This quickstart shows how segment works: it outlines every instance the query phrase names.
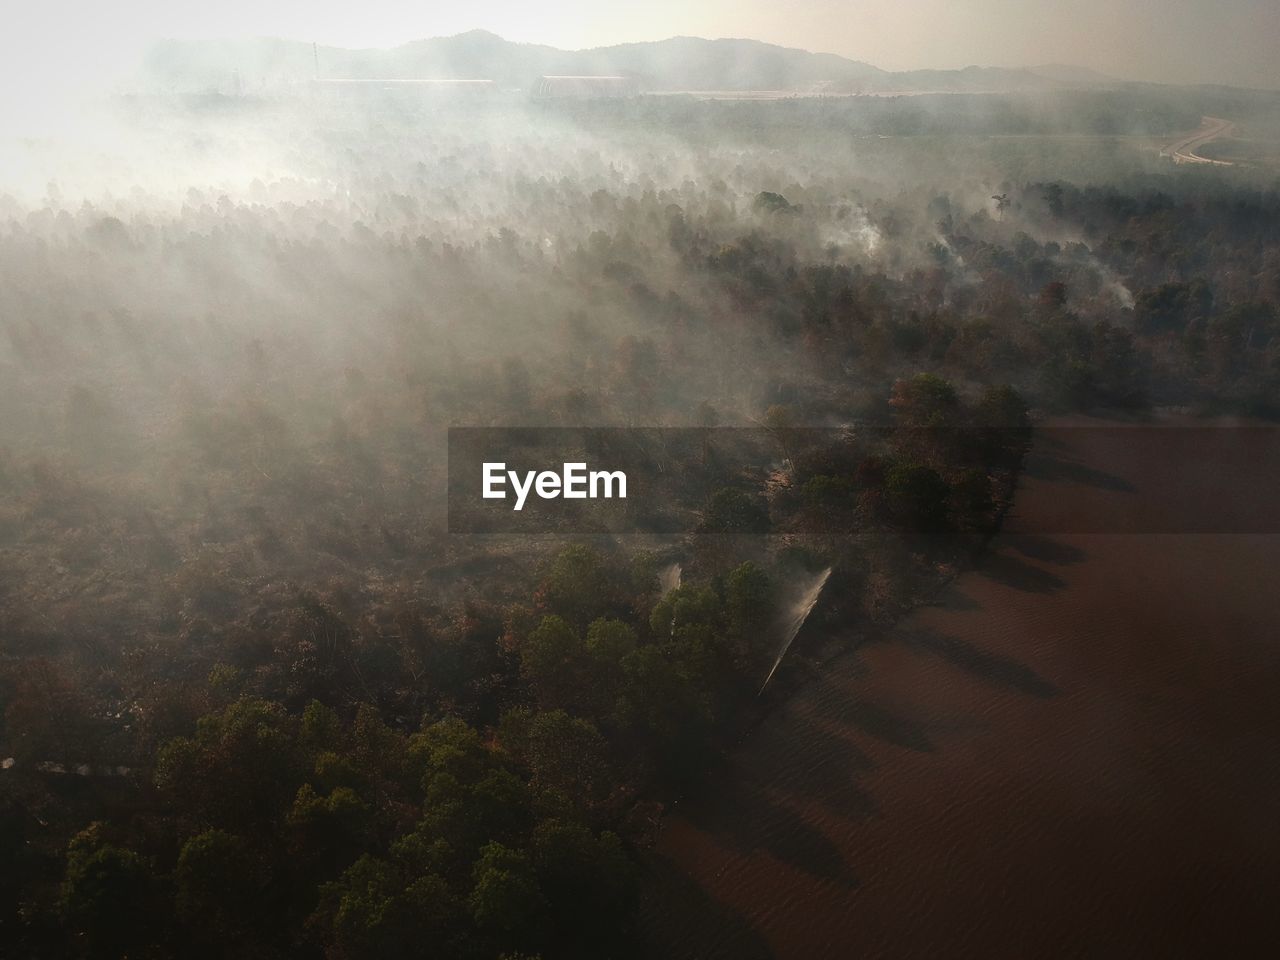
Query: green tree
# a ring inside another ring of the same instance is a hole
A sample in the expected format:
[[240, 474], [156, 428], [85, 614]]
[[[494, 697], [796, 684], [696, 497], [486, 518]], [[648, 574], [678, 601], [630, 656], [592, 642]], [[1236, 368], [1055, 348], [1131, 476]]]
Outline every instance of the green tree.
[[365, 850], [375, 832], [376, 825], [370, 808], [353, 789], [343, 786], [337, 787], [326, 795], [319, 794], [309, 782], [299, 788], [295, 801], [287, 816], [287, 825], [295, 854], [314, 868], [331, 875], [351, 862]]
[[242, 838], [221, 830], [208, 830], [190, 838], [182, 847], [173, 875], [177, 915], [195, 930], [201, 938], [210, 939], [224, 947], [241, 939], [250, 931], [258, 914], [264, 874], [262, 864]]
[[736, 667], [745, 668], [752, 663], [761, 646], [760, 640], [775, 619], [773, 586], [767, 573], [753, 562], [747, 561], [736, 568], [725, 578], [724, 595], [724, 616], [727, 646]]
[[556, 931], [590, 945], [603, 942], [624, 923], [635, 894], [636, 870], [617, 836], [610, 832], [595, 834], [582, 823], [551, 818], [539, 824], [532, 837], [532, 856], [540, 888], [548, 900]]
[[891, 512], [898, 523], [907, 530], [922, 533], [937, 533], [945, 529], [948, 522], [950, 488], [944, 479], [932, 468], [916, 463], [901, 463], [893, 467], [888, 473], [886, 487]]
[[797, 210], [783, 195], [768, 191], [759, 192], [753, 202], [753, 207], [757, 212], [770, 213], [788, 213]]
[[298, 745], [296, 724], [279, 704], [246, 697], [228, 706], [223, 712], [201, 717], [194, 738], [175, 738], [160, 748], [154, 776], [158, 787], [184, 811], [236, 833], [258, 830], [267, 832], [280, 821], [293, 800], [305, 768]]
[[536, 630], [532, 631], [520, 648], [521, 676], [534, 692], [539, 704], [548, 708], [572, 706], [579, 700], [589, 679], [589, 660], [586, 647], [576, 631], [567, 621], [558, 616], [546, 616]]
[[624, 621], [600, 619], [593, 622], [587, 631], [586, 650], [589, 660], [589, 682], [580, 693], [579, 702], [591, 716], [601, 721], [612, 716], [626, 681], [625, 659], [637, 649], [638, 642], [635, 630]]
[[534, 713], [519, 708], [505, 714], [499, 727], [502, 742], [529, 772], [531, 788], [536, 792], [540, 810], [567, 811], [590, 817], [608, 799], [614, 780], [608, 745], [596, 726], [584, 718], [573, 717], [562, 710]]
[[698, 529], [702, 533], [727, 534], [763, 534], [768, 532], [770, 524], [768, 509], [762, 501], [736, 489], [722, 487], [712, 495], [703, 513]]
[[1016, 466], [1025, 454], [1030, 444], [1031, 430], [1030, 412], [1026, 401], [1010, 384], [985, 388], [974, 411], [973, 419], [978, 429], [978, 435], [984, 458], [989, 465]]
[[313, 922], [328, 927], [337, 955], [354, 960], [415, 960], [427, 954], [446, 958], [462, 956], [461, 942], [467, 927], [463, 906], [444, 879], [434, 874], [411, 876], [390, 862], [366, 855], [346, 870], [340, 879], [324, 886]]
[[921, 373], [910, 379], [897, 380], [893, 387], [890, 402], [899, 424], [910, 429], [932, 429], [953, 427], [959, 406], [959, 399], [954, 387], [949, 381], [930, 373]]
[[123, 957], [145, 944], [155, 935], [156, 906], [154, 881], [149, 866], [138, 854], [105, 841], [101, 824], [94, 824], [74, 837], [68, 845], [66, 870], [61, 893], [61, 904], [71, 930], [86, 936], [92, 955], [99, 957]]
[[538, 884], [536, 873], [528, 855], [495, 842], [484, 847], [472, 870], [472, 889], [467, 901], [472, 917], [478, 928], [493, 935], [503, 945], [519, 948], [536, 945], [546, 933], [547, 902]]
[[619, 592], [617, 580], [612, 570], [599, 553], [586, 545], [578, 544], [567, 547], [558, 554], [552, 563], [537, 592], [537, 600], [542, 609], [562, 617], [576, 629], [584, 629], [592, 620], [608, 615], [619, 602]]

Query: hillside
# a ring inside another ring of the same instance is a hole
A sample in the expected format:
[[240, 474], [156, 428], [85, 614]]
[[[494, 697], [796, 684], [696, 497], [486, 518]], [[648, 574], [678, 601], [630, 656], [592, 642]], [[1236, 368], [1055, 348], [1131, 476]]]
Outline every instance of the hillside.
[[183, 91], [225, 89], [234, 84], [259, 89], [313, 78], [488, 79], [504, 87], [524, 89], [541, 75], [623, 75], [635, 78], [642, 89], [651, 91], [710, 90], [771, 90], [800, 92], [867, 93], [938, 91], [975, 92], [1039, 89], [1076, 83], [1064, 67], [1055, 72], [973, 67], [956, 70], [925, 70], [892, 72], [836, 55], [783, 47], [754, 40], [683, 37], [575, 51], [512, 42], [478, 29], [454, 36], [421, 40], [390, 49], [355, 50], [276, 39], [207, 42], [163, 41], [149, 51], [141, 78], [144, 85]]

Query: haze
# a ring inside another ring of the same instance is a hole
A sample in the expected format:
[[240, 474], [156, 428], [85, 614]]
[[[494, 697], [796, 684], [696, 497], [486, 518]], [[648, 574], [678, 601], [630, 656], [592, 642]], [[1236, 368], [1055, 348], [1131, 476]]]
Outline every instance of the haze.
[[1274, 14], [1259, 3], [804, 2], [436, 3], [8, 0], [0, 29], [0, 726], [0, 957], [110, 960], [793, 960], [1267, 956], [1279, 940], [1280, 645], [1280, 118]]
[[516, 0], [482, 0], [461, 6], [400, 0], [371, 0], [358, 4], [230, 0], [216, 5], [135, 0], [109, 5], [64, 0], [50, 3], [25, 3], [10, 12], [0, 48], [0, 74], [11, 88], [40, 86], [42, 99], [131, 62], [147, 41], [166, 36], [187, 39], [259, 36], [280, 36], [350, 47], [383, 47], [482, 27], [512, 40], [574, 49], [683, 35], [749, 38], [846, 56], [889, 69], [943, 68], [1071, 63], [1127, 79], [1185, 83], [1213, 83], [1280, 88], [1280, 6], [1270, 0], [1135, 0], [1122, 6], [1103, 0], [1027, 4], [1010, 0], [902, 0], [802, 0], [786, 4], [753, 0], [709, 0], [694, 4], [672, 0], [606, 5], [577, 0], [530, 4]]

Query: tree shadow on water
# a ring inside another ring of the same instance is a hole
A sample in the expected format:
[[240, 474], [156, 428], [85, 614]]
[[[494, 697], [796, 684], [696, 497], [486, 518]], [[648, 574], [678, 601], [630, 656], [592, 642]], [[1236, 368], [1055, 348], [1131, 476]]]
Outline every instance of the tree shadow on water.
[[991, 554], [982, 560], [978, 568], [981, 574], [999, 583], [1022, 591], [1036, 593], [1049, 593], [1066, 587], [1065, 581], [1050, 572], [1012, 556], [1005, 552]]
[[1026, 477], [1049, 481], [1063, 481], [1115, 492], [1134, 493], [1137, 489], [1133, 484], [1121, 477], [1086, 465], [1070, 459], [1043, 455], [1030, 457], [1023, 471]]
[[[797, 767], [803, 767], [803, 772], [788, 780], [787, 788], [800, 790], [805, 797], [819, 802], [829, 811], [847, 820], [865, 820], [879, 815], [879, 806], [862, 784], [861, 777], [876, 767], [873, 760], [846, 736], [833, 735], [823, 726], [801, 718], [794, 718], [788, 722], [787, 735], [799, 748]], [[830, 719], [832, 711], [826, 709], [822, 715]]]
[[1064, 566], [1084, 562], [1088, 554], [1076, 547], [1048, 537], [1032, 534], [1011, 534], [1004, 540], [1007, 545], [1024, 556], [1037, 561]]
[[744, 853], [761, 852], [798, 870], [847, 887], [857, 886], [858, 879], [845, 859], [842, 849], [817, 827], [788, 807], [775, 801], [756, 783], [743, 778], [732, 783], [724, 793], [693, 798], [681, 806], [678, 813], [701, 830]]
[[926, 630], [917, 630], [902, 634], [902, 641], [912, 647], [937, 655], [946, 661], [984, 680], [1037, 698], [1046, 699], [1057, 695], [1061, 692], [1059, 688], [1026, 665], [1012, 658], [982, 650], [967, 640]]
[[916, 721], [862, 698], [857, 698], [844, 703], [837, 711], [833, 711], [833, 716], [865, 734], [895, 746], [918, 752], [932, 752], [936, 749], [924, 726]]
[[622, 955], [628, 959], [686, 957], [713, 960], [728, 958], [735, 960], [773, 960], [775, 954], [764, 939], [739, 912], [711, 897], [701, 884], [673, 862], [654, 852], [642, 854], [643, 876], [638, 936], [630, 939], [630, 950]]
[[960, 611], [971, 611], [981, 609], [982, 605], [957, 586], [951, 584], [929, 605], [945, 610]]

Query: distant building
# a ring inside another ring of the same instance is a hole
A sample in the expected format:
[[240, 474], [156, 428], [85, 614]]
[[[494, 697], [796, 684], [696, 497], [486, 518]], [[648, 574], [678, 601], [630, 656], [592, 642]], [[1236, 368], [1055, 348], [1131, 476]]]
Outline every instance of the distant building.
[[565, 99], [616, 99], [636, 96], [639, 92], [638, 84], [633, 78], [621, 76], [543, 76], [533, 85], [532, 96], [540, 100]]

